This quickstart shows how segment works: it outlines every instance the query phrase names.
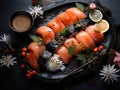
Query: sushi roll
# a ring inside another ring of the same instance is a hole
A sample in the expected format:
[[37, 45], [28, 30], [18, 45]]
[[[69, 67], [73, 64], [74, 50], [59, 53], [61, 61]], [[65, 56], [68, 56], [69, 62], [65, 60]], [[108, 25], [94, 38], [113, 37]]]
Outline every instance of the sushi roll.
[[75, 37], [78, 42], [83, 44], [85, 48], [94, 48], [95, 47], [95, 43], [93, 39], [90, 37], [88, 33], [84, 31], [81, 31], [75, 35]]
[[37, 60], [39, 57], [45, 49], [46, 49], [44, 45], [36, 43], [37, 42], [31, 42], [28, 46], [28, 51], [34, 53], [34, 55], [36, 58]]
[[55, 54], [51, 57], [50, 57], [45, 66], [46, 66], [48, 70], [54, 72], [58, 70], [62, 70], [62, 72], [65, 68], [64, 64], [59, 55]]
[[54, 31], [55, 35], [59, 34], [65, 27], [65, 26], [61, 21], [56, 19], [55, 17], [54, 19], [48, 22], [47, 26], [49, 27]]
[[100, 32], [97, 32], [97, 28], [98, 29], [95, 25], [91, 25], [87, 27], [86, 26], [85, 30], [90, 36], [94, 41], [95, 43], [99, 43], [99, 42], [103, 41], [104, 37], [104, 34]]
[[64, 43], [64, 45], [68, 50], [70, 46], [71, 48], [71, 46], [74, 47], [74, 54], [75, 54], [79, 53], [82, 49], [81, 43], [80, 45], [77, 40], [74, 38], [71, 38], [67, 39]]
[[77, 8], [75, 7], [73, 7], [68, 9], [67, 8], [66, 12], [71, 18], [72, 21], [73, 19], [73, 23], [78, 22], [76, 21], [81, 20], [85, 18], [86, 18], [86, 17], [85, 13], [81, 11]]
[[37, 61], [38, 61], [38, 59], [41, 54], [45, 49], [45, 46], [39, 44], [35, 42], [31, 42], [28, 46], [28, 51], [30, 51], [26, 54], [25, 59], [25, 60], [33, 69], [38, 70], [40, 69], [40, 66]]
[[64, 22], [62, 23], [66, 26], [72, 25], [73, 23], [73, 22], [70, 17], [66, 12], [62, 12], [64, 13], [59, 13], [61, 14], [57, 15], [57, 18], [56, 16], [57, 20], [62, 21], [60, 22]]
[[67, 64], [71, 61], [72, 56], [68, 51], [68, 49], [64, 46], [59, 47], [56, 51], [56, 55], [57, 53], [66, 65]]
[[36, 31], [37, 34], [41, 36], [42, 36], [44, 43], [47, 44], [50, 42], [51, 42], [51, 39], [52, 41], [55, 37], [55, 34], [52, 29], [46, 26], [43, 26], [39, 27]]

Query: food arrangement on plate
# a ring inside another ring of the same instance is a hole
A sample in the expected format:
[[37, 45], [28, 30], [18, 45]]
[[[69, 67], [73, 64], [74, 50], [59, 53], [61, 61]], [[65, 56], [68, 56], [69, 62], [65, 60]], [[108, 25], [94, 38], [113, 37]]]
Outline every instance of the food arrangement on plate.
[[[86, 8], [83, 4], [77, 3], [76, 2], [76, 7], [72, 7], [68, 8], [64, 11], [58, 14], [45, 24], [40, 26], [36, 29], [35, 34], [30, 35], [30, 37], [33, 41], [29, 43], [27, 47], [22, 48], [22, 55], [25, 59], [25, 63], [26, 62], [34, 69], [38, 72], [42, 72], [42, 69], [44, 72], [44, 70], [54, 74], [54, 73], [63, 72], [64, 72], [66, 68], [72, 61], [74, 56], [74, 59], [77, 54], [80, 57], [81, 57], [79, 54], [83, 51], [87, 50], [88, 48], [92, 50], [95, 52], [101, 51], [105, 47], [103, 45], [97, 46], [100, 48], [95, 48], [97, 44], [100, 44], [104, 39], [104, 33], [108, 31], [106, 30], [109, 30], [109, 24], [107, 20], [103, 19], [103, 15], [101, 11], [98, 9], [97, 9], [95, 5], [91, 5]], [[105, 25], [106, 27], [103, 26]], [[86, 62], [88, 61], [83, 61]]]
[[[44, 12], [43, 16], [40, 15], [41, 18], [36, 18], [36, 17], [34, 13], [29, 10], [29, 11], [36, 19], [35, 20], [35, 24], [30, 32], [27, 32], [27, 38], [23, 38], [21, 42], [23, 43], [19, 45], [18, 56], [21, 61], [20, 60], [21, 66], [21, 68], [25, 70], [26, 74], [26, 77], [29, 78], [32, 76], [34, 76], [44, 81], [51, 82], [61, 81], [63, 79], [71, 75], [73, 75], [79, 72], [83, 72], [88, 70], [89, 69], [93, 70], [94, 69], [99, 68], [99, 67], [103, 61], [100, 60], [102, 56], [104, 56], [109, 49], [112, 41], [113, 35], [113, 31], [114, 25], [112, 25], [111, 21], [112, 21], [103, 9], [95, 4], [95, 3], [88, 4], [76, 2], [72, 2], [57, 6], [56, 7], [49, 10], [49, 9], [45, 11]], [[41, 10], [41, 7], [38, 7], [37, 11]]]

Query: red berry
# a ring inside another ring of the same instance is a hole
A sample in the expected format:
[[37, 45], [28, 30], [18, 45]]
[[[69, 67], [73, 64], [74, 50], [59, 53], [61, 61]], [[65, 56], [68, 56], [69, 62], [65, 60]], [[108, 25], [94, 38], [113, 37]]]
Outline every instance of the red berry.
[[22, 69], [26, 68], [25, 67], [24, 63], [23, 65], [22, 63], [20, 67], [22, 68], [20, 69]]
[[101, 45], [98, 47], [99, 51], [102, 51], [104, 48], [105, 47]]
[[27, 70], [27, 73], [31, 75], [32, 75], [32, 72], [29, 70]]
[[17, 50], [13, 49], [11, 51], [12, 53], [16, 53], [14, 52]]
[[26, 52], [22, 52], [21, 55], [21, 56], [25, 57], [23, 56], [26, 56]]
[[32, 75], [36, 75], [37, 72], [34, 70], [32, 71]]
[[27, 73], [26, 76], [26, 78], [30, 79], [31, 75]]
[[94, 47], [94, 52], [98, 52], [98, 47], [96, 47], [95, 49]]
[[27, 70], [28, 75], [31, 71], [29, 70]]
[[4, 53], [8, 53], [9, 51], [10, 50], [6, 49], [5, 48]]
[[26, 46], [25, 48], [24, 46], [22, 49], [22, 52], [26, 52], [27, 50]]

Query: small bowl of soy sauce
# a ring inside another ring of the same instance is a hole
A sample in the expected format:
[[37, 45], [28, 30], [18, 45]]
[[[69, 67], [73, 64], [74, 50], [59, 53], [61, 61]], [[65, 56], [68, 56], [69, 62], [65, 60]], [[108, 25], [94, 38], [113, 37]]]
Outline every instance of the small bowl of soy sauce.
[[25, 32], [29, 30], [30, 30], [34, 23], [34, 20], [30, 13], [29, 13], [25, 11], [17, 11], [15, 12], [11, 15], [9, 23], [10, 23], [10, 26], [12, 29], [13, 30], [16, 32], [20, 33]]

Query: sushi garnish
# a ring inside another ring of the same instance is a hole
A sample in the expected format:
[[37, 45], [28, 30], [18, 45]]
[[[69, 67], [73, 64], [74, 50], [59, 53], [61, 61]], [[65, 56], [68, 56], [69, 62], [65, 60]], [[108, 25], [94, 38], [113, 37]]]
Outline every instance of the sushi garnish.
[[47, 59], [49, 59], [52, 55], [52, 53], [46, 50], [44, 52], [43, 50], [42, 58]]
[[55, 37], [55, 38], [59, 46], [60, 45], [67, 39], [65, 37], [59, 34]]
[[54, 72], [60, 69], [61, 70], [63, 71], [65, 68], [64, 64], [60, 58], [60, 56], [56, 54], [55, 54], [47, 61], [46, 65], [47, 69], [53, 72]]
[[102, 12], [100, 10], [96, 9], [94, 9], [94, 10], [89, 12], [89, 18], [94, 22], [100, 22], [98, 21], [102, 20], [103, 16]]
[[76, 7], [80, 10], [84, 12], [85, 6], [83, 4], [79, 3], [75, 3]]

